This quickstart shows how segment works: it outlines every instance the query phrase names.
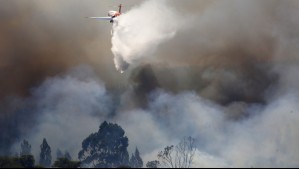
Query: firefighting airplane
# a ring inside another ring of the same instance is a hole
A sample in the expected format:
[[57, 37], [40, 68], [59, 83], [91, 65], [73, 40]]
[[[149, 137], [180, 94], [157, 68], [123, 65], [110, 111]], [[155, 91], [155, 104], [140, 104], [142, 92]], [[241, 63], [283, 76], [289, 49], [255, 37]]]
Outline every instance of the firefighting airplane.
[[119, 10], [117, 11], [112, 10], [108, 12], [108, 17], [86, 17], [92, 19], [104, 20], [108, 20], [111, 22], [109, 23], [114, 23], [114, 19], [122, 14], [121, 12], [122, 8], [122, 4], [121, 4], [118, 6]]

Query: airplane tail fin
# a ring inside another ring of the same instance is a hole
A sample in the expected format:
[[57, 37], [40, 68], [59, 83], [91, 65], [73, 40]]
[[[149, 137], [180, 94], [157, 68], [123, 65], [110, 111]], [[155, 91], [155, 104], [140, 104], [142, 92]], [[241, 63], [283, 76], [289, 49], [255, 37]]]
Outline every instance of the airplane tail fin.
[[122, 8], [122, 4], [120, 4], [119, 7], [119, 13], [121, 13]]

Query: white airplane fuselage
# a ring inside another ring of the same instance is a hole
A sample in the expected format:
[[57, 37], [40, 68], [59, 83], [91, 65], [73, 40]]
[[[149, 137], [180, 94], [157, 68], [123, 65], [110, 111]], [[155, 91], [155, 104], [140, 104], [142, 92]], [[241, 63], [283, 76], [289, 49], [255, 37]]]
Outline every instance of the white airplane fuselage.
[[109, 16], [113, 18], [121, 15], [122, 14], [117, 11], [109, 11], [108, 13], [108, 17]]
[[108, 20], [111, 22], [109, 23], [114, 23], [114, 18], [115, 18], [121, 15], [122, 6], [121, 4], [117, 7], [119, 7], [119, 11], [112, 10], [108, 11], [108, 17], [86, 17], [92, 19], [104, 20]]

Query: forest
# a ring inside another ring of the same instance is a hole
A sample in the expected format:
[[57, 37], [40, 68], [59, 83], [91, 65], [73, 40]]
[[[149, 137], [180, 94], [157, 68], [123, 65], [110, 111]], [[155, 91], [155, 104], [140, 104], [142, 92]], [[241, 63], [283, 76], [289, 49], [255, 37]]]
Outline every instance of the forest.
[[100, 126], [98, 132], [90, 134], [82, 143], [82, 148], [78, 155], [79, 160], [75, 160], [67, 151], [63, 153], [60, 149], [57, 149], [56, 156], [52, 156], [52, 150], [45, 137], [40, 146], [40, 153], [39, 157], [34, 157], [31, 152], [32, 145], [27, 140], [23, 140], [20, 146], [21, 151], [12, 156], [0, 157], [0, 168], [78, 168], [82, 167], [87, 168], [139, 168], [143, 167], [152, 168], [160, 168], [164, 167], [173, 168], [190, 168], [193, 160], [194, 154], [196, 150], [195, 143], [195, 139], [191, 137], [185, 137], [176, 145], [171, 145], [167, 146], [161, 151], [157, 153], [157, 159], [147, 162], [145, 166], [137, 146], [134, 153], [130, 156], [127, 149], [129, 145], [129, 140], [125, 135], [125, 131], [117, 124], [111, 123], [104, 121]]

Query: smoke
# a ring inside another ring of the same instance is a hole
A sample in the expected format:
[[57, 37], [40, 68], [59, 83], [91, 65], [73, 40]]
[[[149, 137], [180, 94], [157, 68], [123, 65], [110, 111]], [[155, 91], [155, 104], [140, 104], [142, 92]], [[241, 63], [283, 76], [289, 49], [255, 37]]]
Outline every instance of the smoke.
[[39, 86], [49, 77], [62, 74], [72, 68], [82, 64], [87, 64], [94, 68], [97, 75], [101, 77], [110, 88], [126, 86], [125, 77], [119, 76], [118, 72], [114, 70], [110, 52], [109, 31], [111, 25], [98, 22], [94, 22], [86, 19], [85, 16], [104, 15], [109, 8], [109, 4], [101, 2], [86, 2], [75, 0], [70, 3], [66, 1], [46, 1], [30, 0], [26, 1], [4, 0], [0, 2], [0, 18], [1, 22], [0, 31], [0, 115], [0, 130], [2, 134], [0, 136], [0, 154], [8, 154], [10, 145], [23, 137], [20, 135], [26, 135], [36, 123], [36, 112], [34, 109], [35, 102], [30, 100], [32, 95], [31, 89]]
[[116, 69], [122, 73], [127, 69], [130, 64], [141, 62], [143, 58], [149, 57], [154, 54], [160, 44], [164, 42], [173, 38], [176, 32], [179, 28], [180, 22], [179, 15], [177, 15], [171, 7], [169, 7], [165, 0], [159, 1], [151, 0], [153, 1], [146, 1], [139, 6], [132, 9], [126, 13], [117, 18], [113, 25], [112, 36], [112, 51], [114, 55], [114, 61]]
[[[91, 133], [96, 131], [101, 122], [106, 120], [118, 123], [124, 128], [129, 139], [129, 152], [133, 152], [137, 145], [145, 163], [150, 160], [155, 160], [158, 152], [168, 145], [176, 144], [185, 136], [196, 137], [198, 150], [194, 159], [194, 167], [298, 167], [298, 130], [299, 126], [298, 105], [299, 98], [298, 77], [298, 36], [299, 24], [297, 20], [299, 2], [290, 0], [282, 2], [277, 0], [253, 1], [228, 0], [224, 1], [154, 1], [150, 0], [136, 6], [120, 17], [114, 28], [112, 40], [112, 53], [117, 60], [119, 72], [124, 70], [123, 65], [134, 65], [121, 76], [113, 67], [109, 38], [109, 26], [102, 23], [82, 26], [82, 20], [73, 20], [75, 12], [78, 17], [98, 14], [93, 7], [90, 11], [81, 9], [85, 3], [73, 1], [76, 10], [65, 10], [70, 3], [49, 1], [25, 3], [10, 1], [1, 1], [1, 18], [6, 19], [0, 27], [1, 39], [1, 99], [0, 129], [4, 134], [0, 136], [1, 152], [6, 153], [13, 142], [15, 152], [19, 147], [19, 141], [24, 138], [30, 141], [37, 159], [42, 138], [46, 137], [54, 153], [57, 148], [69, 151], [76, 159], [82, 140]], [[28, 19], [19, 20], [19, 16], [30, 17], [33, 22], [27, 23]], [[76, 67], [83, 62], [89, 67]], [[27, 43], [15, 43], [24, 38]], [[12, 15], [12, 11], [16, 10], [21, 12]], [[39, 8], [31, 8], [32, 3]]]
[[[299, 117], [297, 112], [298, 108], [297, 103], [299, 98], [296, 94], [285, 95], [267, 105], [248, 104], [244, 111], [251, 115], [247, 118], [235, 121], [225, 114], [227, 108], [202, 98], [193, 92], [185, 92], [178, 94], [173, 94], [163, 91], [152, 92], [149, 98], [149, 106], [145, 109], [139, 109], [119, 111], [114, 115], [113, 106], [119, 107], [113, 101], [113, 97], [105, 88], [103, 83], [95, 77], [93, 72], [89, 68], [80, 67], [64, 75], [48, 79], [39, 87], [34, 90], [32, 98], [36, 104], [38, 114], [38, 122], [29, 134], [23, 138], [28, 138], [32, 144], [39, 145], [43, 137], [47, 137], [48, 141], [52, 148], [53, 152], [58, 148], [70, 151], [73, 157], [77, 156], [82, 140], [91, 133], [96, 131], [101, 121], [108, 120], [120, 124], [125, 130], [130, 142], [130, 152], [133, 152], [136, 146], [140, 149], [145, 162], [156, 158], [157, 152], [167, 145], [176, 144], [182, 137], [191, 135], [197, 139], [198, 150], [194, 166], [199, 167], [211, 167], [220, 166], [239, 167], [254, 166], [292, 167], [297, 165], [298, 157], [297, 143], [298, 137], [297, 130]], [[39, 150], [36, 145], [33, 153], [38, 157]]]
[[[33, 153], [38, 160], [40, 151], [39, 146], [44, 137], [46, 138], [52, 149], [52, 155], [54, 160], [57, 157], [55, 153], [57, 149], [66, 150], [72, 154], [73, 158], [77, 158], [77, 155], [80, 150], [82, 141], [91, 133], [97, 131], [99, 124], [112, 114], [112, 99], [105, 89], [103, 82], [96, 78], [95, 74], [87, 66], [81, 66], [68, 72], [64, 75], [50, 78], [45, 81], [37, 88], [32, 91], [31, 101], [35, 103], [36, 107], [35, 110], [37, 121], [35, 125], [27, 135], [23, 135], [23, 137], [28, 139], [33, 146]], [[19, 143], [14, 146], [16, 152], [19, 148]]]
[[[295, 18], [299, 15], [296, 9], [299, 4], [295, 1], [287, 1], [283, 3], [279, 1], [214, 1], [206, 4], [198, 10], [192, 8], [178, 9], [189, 12], [182, 17], [188, 16], [189, 24], [178, 30], [175, 37], [167, 43], [162, 44], [152, 62], [153, 77], [162, 89], [170, 92], [159, 92], [152, 96], [148, 93], [148, 108], [144, 111], [132, 111], [124, 113], [119, 119], [120, 123], [127, 129], [129, 138], [139, 138], [132, 141], [137, 145], [144, 145], [145, 140], [151, 140], [151, 145], [139, 146], [143, 152], [147, 152], [144, 157], [150, 160], [154, 160], [158, 151], [163, 149], [163, 146], [177, 143], [180, 137], [191, 135], [197, 138], [199, 150], [195, 162], [195, 167], [215, 167], [219, 166], [240, 167], [293, 167], [298, 165], [298, 152], [297, 148], [298, 136], [294, 131], [298, 130], [297, 102], [298, 98], [298, 66], [298, 22]], [[148, 130], [156, 132], [150, 138], [144, 133]], [[201, 1], [189, 2], [196, 6], [204, 3]], [[139, 78], [140, 82], [146, 85], [149, 80]], [[140, 121], [131, 119], [142, 119], [146, 125], [140, 125]], [[173, 91], [178, 94], [168, 94]]]
[[28, 96], [31, 87], [36, 86], [43, 82], [49, 76], [53, 76], [62, 73], [75, 66], [83, 64], [88, 64], [94, 67], [97, 73], [108, 83], [112, 86], [120, 82], [123, 78], [116, 72], [112, 66], [113, 63], [111, 59], [112, 55], [109, 50], [111, 45], [108, 39], [110, 35], [109, 33], [110, 26], [109, 24], [86, 19], [85, 16], [101, 15], [105, 15], [111, 3], [95, 2], [92, 1], [88, 3], [76, 0], [71, 3], [64, 1], [59, 2], [55, 1], [47, 1], [41, 2], [37, 0], [19, 1], [1, 0], [0, 15], [1, 24], [0, 29], [0, 82], [1, 80], [0, 100], [11, 95]]

